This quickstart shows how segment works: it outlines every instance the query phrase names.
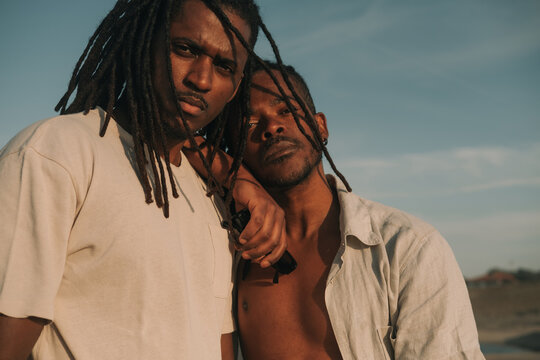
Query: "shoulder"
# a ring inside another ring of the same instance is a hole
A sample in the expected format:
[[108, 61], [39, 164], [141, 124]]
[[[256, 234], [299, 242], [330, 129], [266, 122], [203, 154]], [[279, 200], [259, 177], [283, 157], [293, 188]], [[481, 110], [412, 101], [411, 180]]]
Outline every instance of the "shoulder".
[[60, 155], [65, 154], [66, 149], [74, 149], [83, 145], [87, 145], [94, 139], [99, 138], [99, 128], [102, 121], [100, 111], [96, 109], [85, 115], [81, 113], [62, 115], [42, 120], [35, 123], [20, 131], [16, 136], [12, 138], [0, 152], [0, 157], [23, 151], [30, 148], [36, 151], [51, 155], [56, 154]]
[[62, 115], [39, 121], [22, 130], [13, 138], [7, 144], [0, 152], [0, 160], [8, 157], [22, 160], [27, 153], [34, 153], [41, 158], [55, 162], [67, 168], [75, 168], [91, 166], [97, 150], [104, 141], [99, 135], [100, 128], [105, 118], [105, 112], [98, 108], [86, 114], [81, 113]]
[[102, 157], [100, 154], [104, 141], [99, 135], [99, 130], [104, 118], [104, 111], [96, 108], [85, 115], [81, 113], [57, 116], [37, 122], [20, 131], [0, 152], [0, 168], [5, 170], [10, 169], [12, 177], [16, 178], [23, 168], [27, 175], [35, 177], [41, 177], [49, 174], [52, 168], [58, 169], [55, 176], [62, 173], [70, 177], [74, 183], [86, 186], [91, 176], [98, 157]]
[[343, 192], [338, 189], [342, 213], [342, 220], [345, 224], [345, 235], [353, 235], [365, 244], [371, 246], [383, 246], [390, 261], [400, 268], [404, 268], [410, 261], [417, 258], [420, 253], [428, 251], [432, 253], [453, 254], [446, 241], [432, 225], [406, 212], [359, 196], [353, 193]]
[[338, 186], [337, 190], [343, 218], [345, 222], [360, 224], [361, 228], [357, 228], [356, 231], [362, 232], [369, 228], [369, 230], [379, 236], [383, 243], [387, 243], [398, 234], [402, 237], [408, 234], [416, 238], [423, 238], [436, 231], [434, 227], [428, 223], [404, 211], [382, 204], [378, 202], [366, 199], [351, 192], [348, 192]]
[[370, 200], [364, 198], [358, 197], [359, 201], [366, 207], [369, 213], [374, 231], [381, 235], [384, 242], [387, 243], [398, 234], [401, 237], [412, 237], [416, 239], [422, 239], [437, 231], [432, 225], [419, 218], [404, 211]]
[[380, 235], [382, 240], [385, 245], [389, 258], [396, 258], [403, 269], [412, 259], [416, 259], [423, 253], [430, 253], [436, 257], [443, 254], [449, 255], [453, 254], [451, 249], [446, 241], [435, 227], [421, 219], [404, 211], [372, 201], [363, 199], [370, 211], [374, 230]]

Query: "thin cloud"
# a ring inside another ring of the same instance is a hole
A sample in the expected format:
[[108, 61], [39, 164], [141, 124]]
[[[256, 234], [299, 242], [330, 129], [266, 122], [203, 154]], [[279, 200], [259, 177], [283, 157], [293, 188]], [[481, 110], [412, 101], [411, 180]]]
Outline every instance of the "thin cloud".
[[[517, 148], [503, 147], [465, 147], [426, 153], [403, 154], [395, 156], [376, 158], [349, 158], [338, 162], [338, 167], [342, 168], [364, 191], [378, 198], [432, 196], [444, 196], [459, 193], [469, 193], [496, 189], [518, 187], [540, 187], [540, 143], [536, 143]], [[387, 189], [394, 189], [390, 193]], [[394, 190], [399, 187], [399, 191]]]
[[[470, 186], [467, 186], [460, 188], [460, 192], [474, 192], [488, 190], [504, 188], [515, 187], [540, 187], [540, 177], [535, 178], [515, 179], [510, 179], [487, 183]], [[538, 219], [540, 222], [540, 217]]]

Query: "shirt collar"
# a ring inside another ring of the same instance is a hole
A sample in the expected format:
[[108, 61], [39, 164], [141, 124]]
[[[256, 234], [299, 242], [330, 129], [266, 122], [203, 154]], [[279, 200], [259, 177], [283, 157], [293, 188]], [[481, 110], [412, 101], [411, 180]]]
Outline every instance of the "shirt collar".
[[340, 179], [328, 174], [328, 176], [335, 185], [340, 205], [340, 226], [341, 232], [346, 243], [352, 240], [357, 240], [368, 246], [378, 245], [383, 243], [382, 238], [373, 231], [370, 212], [363, 199], [348, 191]]

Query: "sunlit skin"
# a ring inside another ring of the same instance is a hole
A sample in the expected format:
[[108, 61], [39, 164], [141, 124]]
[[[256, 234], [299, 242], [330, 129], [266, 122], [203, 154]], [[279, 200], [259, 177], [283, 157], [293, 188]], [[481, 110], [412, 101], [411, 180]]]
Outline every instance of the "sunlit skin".
[[[248, 359], [341, 359], [340, 353], [331, 327], [324, 300], [325, 285], [329, 270], [340, 243], [339, 218], [339, 207], [336, 194], [324, 175], [319, 153], [312, 146], [300, 131], [282, 98], [278, 94], [277, 88], [266, 73], [258, 71], [253, 78], [254, 85], [251, 92], [251, 107], [253, 114], [249, 120], [250, 126], [245, 163], [283, 209], [286, 215], [286, 233], [288, 249], [298, 262], [298, 268], [289, 275], [281, 275], [278, 284], [272, 284], [273, 270], [251, 266], [246, 278], [241, 280], [242, 268], [238, 270], [238, 316], [243, 356]], [[321, 113], [313, 114], [323, 138], [328, 138], [325, 116]], [[287, 89], [278, 73], [274, 72], [282, 82], [282, 87]], [[308, 130], [307, 125], [303, 119], [301, 125]], [[299, 105], [293, 101], [293, 105], [299, 110]], [[305, 114], [300, 110], [299, 115], [303, 118]], [[275, 137], [282, 140], [275, 143]], [[262, 92], [259, 87], [267, 89]]]

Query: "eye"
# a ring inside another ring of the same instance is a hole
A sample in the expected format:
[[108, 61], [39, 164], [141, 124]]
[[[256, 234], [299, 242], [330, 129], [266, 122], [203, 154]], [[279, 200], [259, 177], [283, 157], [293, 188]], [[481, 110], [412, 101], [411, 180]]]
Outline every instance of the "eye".
[[229, 75], [234, 74], [236, 70], [235, 67], [227, 62], [216, 61], [215, 64], [216, 67], [219, 72], [225, 74]]
[[181, 43], [176, 43], [172, 45], [173, 49], [173, 50], [177, 55], [185, 57], [193, 57], [197, 56], [197, 54], [196, 50], [189, 46], [189, 45]]
[[259, 120], [254, 118], [252, 118], [248, 120], [247, 124], [248, 130], [252, 130], [253, 129], [259, 124]]
[[[279, 116], [280, 115], [287, 115], [291, 114], [291, 110], [287, 107], [286, 106], [282, 108], [278, 111]], [[295, 112], [299, 111], [298, 110], [297, 108], [293, 106], [292, 109]]]

